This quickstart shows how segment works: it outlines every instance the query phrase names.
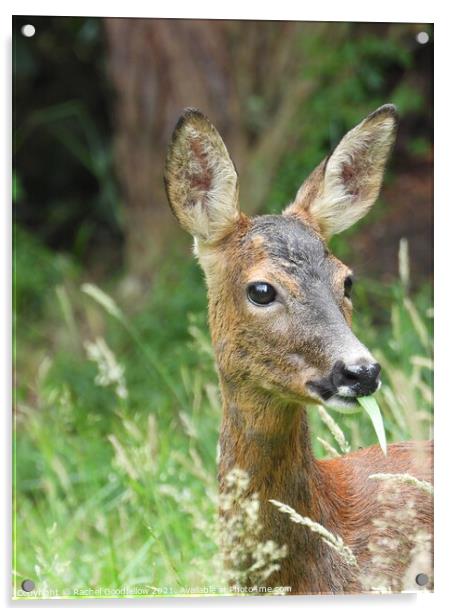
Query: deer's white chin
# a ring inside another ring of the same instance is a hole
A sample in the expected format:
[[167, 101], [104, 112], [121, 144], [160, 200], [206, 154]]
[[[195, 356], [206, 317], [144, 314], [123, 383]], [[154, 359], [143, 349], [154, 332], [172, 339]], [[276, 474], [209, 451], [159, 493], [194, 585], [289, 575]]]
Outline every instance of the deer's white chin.
[[347, 397], [336, 394], [323, 403], [326, 407], [330, 409], [341, 413], [348, 414], [352, 414], [360, 412], [362, 408], [357, 401], [356, 397]]

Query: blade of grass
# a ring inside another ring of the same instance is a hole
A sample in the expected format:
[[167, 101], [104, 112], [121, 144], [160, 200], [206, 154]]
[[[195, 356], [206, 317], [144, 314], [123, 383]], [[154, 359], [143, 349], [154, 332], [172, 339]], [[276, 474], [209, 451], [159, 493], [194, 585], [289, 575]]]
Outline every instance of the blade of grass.
[[126, 318], [120, 308], [112, 298], [94, 284], [86, 283], [81, 286], [81, 290], [104, 308], [104, 310], [118, 321], [122, 325], [141, 352], [147, 361], [147, 366], [159, 374], [165, 384], [177, 400], [181, 407], [185, 409], [186, 404], [179, 392], [165, 370], [162, 367], [156, 356], [141, 341], [139, 334]]
[[384, 455], [387, 455], [387, 447], [385, 430], [381, 412], [377, 402], [373, 396], [366, 396], [358, 398], [359, 405], [360, 404], [370, 418], [376, 433], [379, 443]]

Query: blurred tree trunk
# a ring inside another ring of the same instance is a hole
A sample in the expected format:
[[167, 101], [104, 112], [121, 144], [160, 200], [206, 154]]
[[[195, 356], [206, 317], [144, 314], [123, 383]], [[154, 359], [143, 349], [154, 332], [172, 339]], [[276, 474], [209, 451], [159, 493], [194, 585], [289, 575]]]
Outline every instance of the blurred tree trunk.
[[166, 200], [163, 183], [163, 168], [167, 143], [175, 123], [183, 108], [190, 106], [199, 108], [207, 114], [220, 131], [239, 171], [242, 206], [249, 212], [259, 209], [290, 137], [290, 126], [296, 111], [310, 90], [310, 84], [300, 80], [302, 58], [294, 50], [303, 24], [292, 22], [260, 22], [106, 18], [105, 25], [108, 39], [110, 72], [115, 91], [116, 165], [124, 199], [127, 268], [134, 277], [146, 280], [151, 266], [158, 258], [175, 227]]

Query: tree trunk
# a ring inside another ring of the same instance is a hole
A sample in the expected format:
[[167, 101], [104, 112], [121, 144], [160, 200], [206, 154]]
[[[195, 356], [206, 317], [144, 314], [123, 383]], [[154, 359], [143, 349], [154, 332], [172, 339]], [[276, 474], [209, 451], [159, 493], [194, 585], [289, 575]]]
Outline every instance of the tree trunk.
[[146, 280], [174, 228], [163, 187], [163, 169], [167, 144], [178, 117], [185, 107], [198, 107], [210, 118], [222, 135], [239, 171], [242, 202], [248, 212], [256, 211], [261, 205], [285, 148], [294, 114], [310, 90], [310, 84], [299, 80], [301, 60], [299, 53], [292, 53], [303, 24], [292, 22], [262, 22], [107, 18], [105, 24], [109, 48], [110, 73], [116, 93], [115, 113], [116, 125], [116, 166], [124, 200], [127, 269], [136, 279]]

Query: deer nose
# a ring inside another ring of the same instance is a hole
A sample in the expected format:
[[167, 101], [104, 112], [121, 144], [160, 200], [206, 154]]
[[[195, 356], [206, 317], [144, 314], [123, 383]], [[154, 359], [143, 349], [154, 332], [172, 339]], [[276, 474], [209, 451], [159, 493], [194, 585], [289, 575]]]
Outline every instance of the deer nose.
[[339, 388], [347, 388], [348, 391], [357, 397], [369, 395], [375, 392], [379, 384], [379, 375], [382, 367], [377, 363], [361, 362], [349, 364], [339, 361], [334, 365], [331, 377], [334, 386], [341, 392]]

